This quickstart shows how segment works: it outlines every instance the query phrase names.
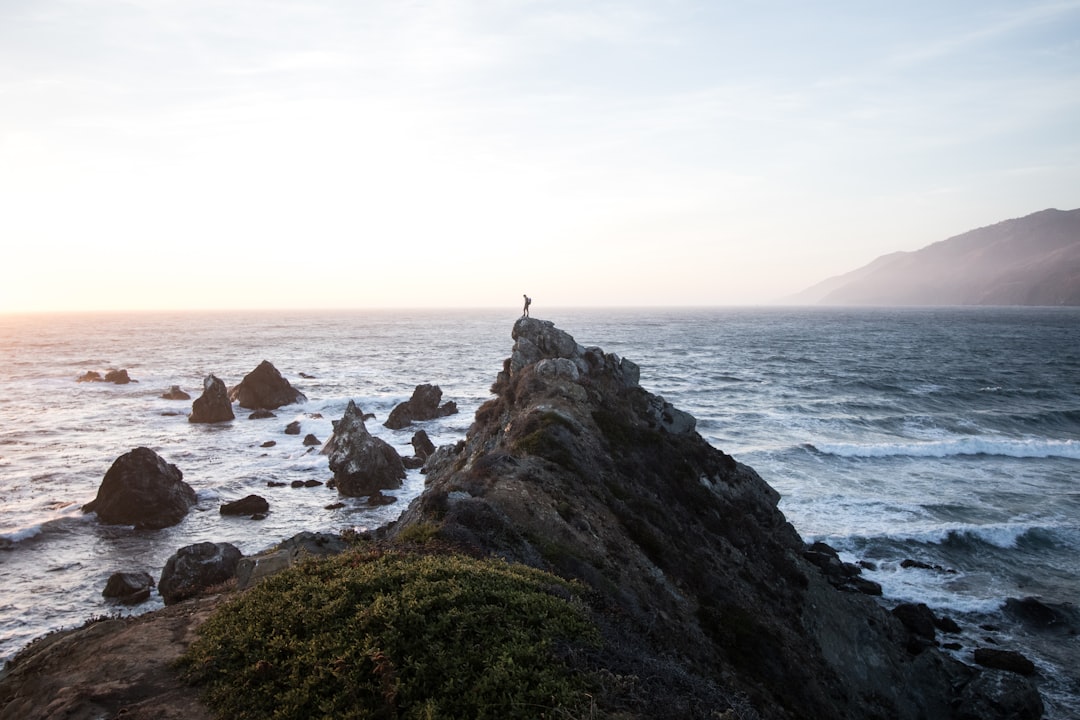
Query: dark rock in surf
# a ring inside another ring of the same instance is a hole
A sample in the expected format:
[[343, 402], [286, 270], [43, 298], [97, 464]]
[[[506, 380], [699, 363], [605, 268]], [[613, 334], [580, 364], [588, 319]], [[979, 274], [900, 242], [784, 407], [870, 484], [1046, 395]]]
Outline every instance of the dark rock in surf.
[[191, 400], [191, 395], [184, 391], [177, 385], [172, 385], [169, 390], [161, 395], [162, 399], [175, 400]]
[[274, 418], [277, 416], [269, 410], [263, 409], [258, 409], [253, 412], [249, 415], [249, 419], [255, 420], [260, 419], [265, 419]]
[[366, 428], [361, 411], [351, 399], [343, 416], [334, 426], [334, 432], [321, 451], [329, 457], [329, 466], [334, 475], [334, 482], [339, 493], [348, 496], [367, 496], [381, 489], [395, 489], [400, 487], [406, 475], [400, 456], [388, 443], [370, 434]]
[[120, 369], [107, 371], [103, 378], [105, 382], [109, 382], [115, 384], [127, 384], [135, 381], [130, 378], [126, 369]]
[[211, 373], [204, 380], [204, 389], [202, 394], [193, 402], [192, 411], [188, 418], [190, 423], [214, 423], [230, 421], [235, 418], [225, 383]]
[[951, 720], [986, 720], [993, 718], [1004, 720], [1039, 720], [1043, 717], [1044, 707], [1041, 697], [1030, 680], [1014, 673], [986, 668], [970, 681], [961, 687]]
[[1034, 675], [1036, 671], [1035, 665], [1025, 656], [1019, 652], [992, 648], [979, 648], [974, 651], [973, 656], [974, 661], [980, 665], [1026, 676]]
[[263, 360], [253, 371], [246, 375], [240, 383], [229, 391], [229, 397], [245, 409], [274, 409], [290, 404], [306, 401], [306, 397], [292, 386], [270, 362]]
[[413, 456], [401, 457], [402, 465], [408, 470], [419, 469], [423, 467], [425, 461], [419, 457]]
[[286, 427], [284, 431], [285, 434], [294, 435], [299, 435], [301, 431], [301, 425], [299, 421], [294, 421], [289, 423]]
[[146, 572], [117, 572], [110, 576], [102, 593], [103, 596], [125, 605], [132, 605], [139, 604], [149, 599], [151, 591], [155, 584], [153, 578]]
[[318, 446], [323, 445], [314, 434], [308, 433], [304, 438], [301, 445], [310, 447], [313, 446]]
[[435, 452], [435, 447], [425, 430], [421, 429], [414, 433], [411, 442], [415, 455], [422, 460], [425, 460]]
[[1033, 630], [1055, 632], [1067, 635], [1077, 635], [1080, 630], [1080, 619], [1075, 607], [1070, 604], [1049, 604], [1036, 597], [1026, 597], [1021, 599], [1013, 598], [1006, 599], [1003, 609], [1008, 615], [1021, 622], [1027, 627]]
[[162, 571], [158, 586], [166, 606], [197, 595], [207, 589], [225, 582], [234, 577], [242, 554], [238, 548], [227, 542], [212, 543], [204, 542], [183, 547], [170, 557]]
[[396, 406], [391, 412], [383, 426], [393, 429], [400, 429], [406, 427], [415, 421], [430, 420], [458, 413], [455, 401], [449, 401], [441, 405], [442, 391], [437, 385], [422, 384], [416, 386], [410, 399]]
[[103, 380], [101, 374], [97, 371], [87, 371], [77, 379], [77, 382], [102, 382]]
[[397, 497], [386, 495], [380, 491], [376, 491], [366, 498], [366, 505], [373, 507], [389, 505], [397, 502]]
[[269, 505], [267, 500], [259, 495], [251, 494], [239, 500], [234, 501], [221, 505], [218, 514], [232, 516], [264, 514], [269, 510]]
[[196, 495], [193, 489], [182, 480], [182, 472], [173, 464], [168, 463], [151, 449], [139, 447], [117, 458], [107, 472], [94, 500], [82, 507], [83, 512], [96, 512], [100, 522], [107, 524], [133, 525], [139, 528], [158, 529], [178, 524], [196, 502]]

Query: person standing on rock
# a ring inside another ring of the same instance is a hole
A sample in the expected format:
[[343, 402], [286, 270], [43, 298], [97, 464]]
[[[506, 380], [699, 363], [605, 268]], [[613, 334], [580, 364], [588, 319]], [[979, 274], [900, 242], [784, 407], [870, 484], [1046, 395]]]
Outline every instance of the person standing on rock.
[[529, 308], [531, 304], [532, 300], [526, 295], [528, 294], [523, 294], [524, 302], [523, 317], [529, 317]]

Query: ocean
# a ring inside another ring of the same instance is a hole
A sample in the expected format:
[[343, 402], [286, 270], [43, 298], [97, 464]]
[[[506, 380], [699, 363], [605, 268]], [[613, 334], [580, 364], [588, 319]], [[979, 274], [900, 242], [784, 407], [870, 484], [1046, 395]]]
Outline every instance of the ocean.
[[[532, 312], [572, 334], [578, 342], [629, 358], [641, 366], [641, 385], [698, 418], [698, 431], [713, 445], [754, 468], [783, 495], [780, 507], [805, 540], [829, 542], [846, 559], [873, 563], [864, 574], [884, 587], [883, 603], [921, 602], [961, 623], [956, 656], [968, 663], [977, 645], [1019, 650], [1035, 661], [1049, 719], [1080, 716], [1080, 638], [1056, 628], [1036, 628], [1003, 609], [1007, 599], [1038, 597], [1045, 605], [1073, 613], [1080, 602], [1080, 308], [809, 309], [805, 308], [638, 309], [544, 309], [540, 300]], [[413, 429], [390, 431], [380, 423], [420, 383], [436, 383], [461, 413], [421, 424], [438, 446], [461, 440], [512, 347], [513, 310], [160, 313], [0, 316], [0, 660], [6, 660], [35, 637], [97, 616], [143, 612], [163, 606], [158, 595], [134, 609], [111, 605], [100, 593], [113, 571], [145, 571], [157, 578], [168, 557], [183, 545], [225, 540], [252, 554], [298, 532], [372, 528], [393, 520], [424, 487], [420, 471], [411, 471], [394, 504], [370, 509], [359, 499], [342, 499], [323, 486], [293, 488], [292, 480], [329, 480], [327, 458], [301, 442], [308, 432], [324, 442], [350, 399], [375, 417], [368, 429], [410, 456]], [[117, 456], [146, 445], [177, 466], [198, 495], [198, 505], [182, 523], [157, 532], [104, 526], [82, 511]], [[188, 423], [191, 402], [161, 398], [173, 384], [197, 398], [210, 372], [232, 387], [263, 360], [269, 360], [309, 400], [277, 410], [274, 418], [253, 420], [239, 407], [236, 420], [214, 426]], [[263, 521], [219, 516], [219, 504], [254, 493], [270, 501], [270, 514]], [[124, 385], [75, 381], [86, 372], [123, 368], [135, 382]], [[301, 423], [301, 435], [283, 433], [293, 420]]]

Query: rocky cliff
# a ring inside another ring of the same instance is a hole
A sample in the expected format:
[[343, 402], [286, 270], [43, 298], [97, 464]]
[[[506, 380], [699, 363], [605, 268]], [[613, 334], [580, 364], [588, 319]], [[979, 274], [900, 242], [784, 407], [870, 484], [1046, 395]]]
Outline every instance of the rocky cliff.
[[[913, 718], [995, 717], [986, 697], [984, 674], [930, 648], [911, 653], [906, 629], [869, 596], [836, 589], [805, 559], [803, 541], [777, 508], [778, 494], [751, 469], [708, 444], [694, 429], [694, 419], [640, 386], [637, 365], [596, 348], [584, 348], [549, 322], [523, 317], [513, 327], [514, 348], [492, 389], [496, 396], [480, 408], [464, 442], [441, 449], [428, 461], [427, 489], [385, 533], [392, 538], [420, 525], [433, 527], [447, 543], [543, 568], [585, 582], [594, 592], [606, 643], [592, 662], [617, 676], [636, 678], [623, 695], [607, 701], [636, 717], [707, 717], [737, 707], [744, 717]], [[994, 703], [1007, 695], [1039, 705], [1034, 689], [1022, 678], [996, 674]]]
[[1080, 209], [1068, 211], [1049, 209], [1021, 218], [1008, 220], [964, 233], [913, 252], [899, 252], [880, 257], [864, 267], [824, 281], [790, 298], [791, 302], [836, 305], [1022, 305], [1040, 306], [1080, 305]]

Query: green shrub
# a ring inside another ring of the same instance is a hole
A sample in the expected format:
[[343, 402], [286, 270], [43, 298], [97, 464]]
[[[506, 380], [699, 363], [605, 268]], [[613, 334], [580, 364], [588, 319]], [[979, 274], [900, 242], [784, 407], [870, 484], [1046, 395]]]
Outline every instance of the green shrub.
[[401, 718], [448, 719], [582, 717], [588, 714], [587, 675], [575, 672], [555, 654], [561, 649], [597, 644], [598, 633], [579, 604], [552, 594], [556, 586], [564, 596], [577, 588], [551, 574], [494, 559], [478, 560], [460, 555], [367, 551], [304, 562], [265, 581], [228, 603], [206, 622], [182, 661], [188, 679], [206, 686], [206, 701], [222, 717], [238, 720]]

